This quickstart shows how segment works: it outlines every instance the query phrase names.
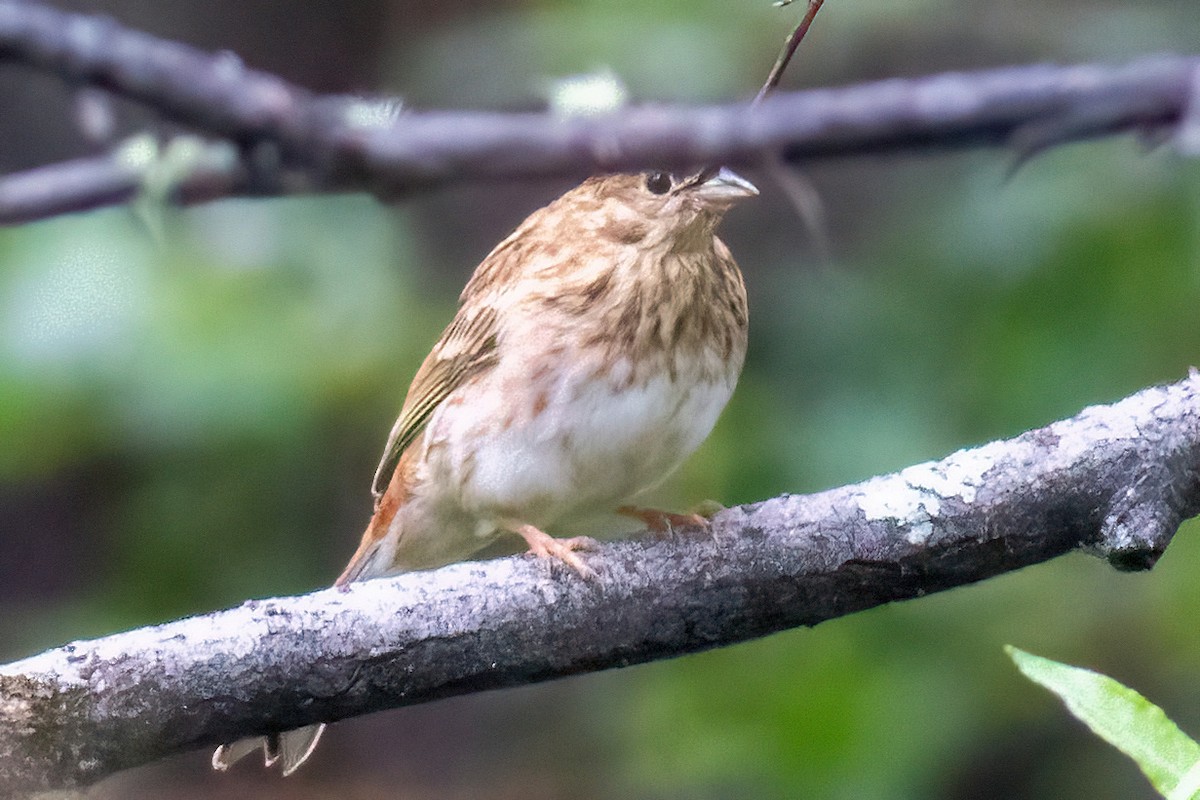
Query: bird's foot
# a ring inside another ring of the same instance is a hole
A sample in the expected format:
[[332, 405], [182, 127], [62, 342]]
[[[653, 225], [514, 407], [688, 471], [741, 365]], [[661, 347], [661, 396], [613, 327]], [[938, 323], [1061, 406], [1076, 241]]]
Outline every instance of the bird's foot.
[[696, 526], [707, 526], [708, 522], [707, 517], [697, 513], [680, 514], [657, 509], [629, 506], [622, 506], [617, 509], [617, 513], [641, 521], [650, 530], [656, 533], [673, 533], [676, 528]]
[[562, 539], [554, 537], [529, 524], [519, 524], [511, 527], [511, 530], [521, 536], [529, 546], [529, 552], [539, 557], [557, 559], [573, 569], [583, 578], [590, 579], [597, 577], [596, 572], [586, 564], [575, 552], [582, 550], [593, 550], [599, 545], [593, 538], [582, 536]]

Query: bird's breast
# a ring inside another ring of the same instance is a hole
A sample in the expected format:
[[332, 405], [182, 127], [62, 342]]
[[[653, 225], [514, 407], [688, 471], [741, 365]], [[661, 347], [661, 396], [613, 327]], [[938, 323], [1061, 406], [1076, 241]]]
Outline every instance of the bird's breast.
[[495, 366], [467, 382], [442, 404], [430, 421], [430, 476], [468, 512], [480, 518], [514, 518], [548, 528], [566, 518], [610, 510], [663, 479], [705, 439], [731, 395], [744, 359], [746, 340], [745, 295], [739, 272], [720, 244], [699, 261], [681, 256], [636, 263], [629, 259], [608, 259], [603, 266], [583, 267], [571, 286], [532, 284], [505, 310]]
[[639, 370], [624, 358], [599, 371], [582, 358], [565, 362], [560, 369], [539, 370], [517, 377], [500, 369], [475, 385], [477, 403], [446, 406], [432, 422], [434, 439], [442, 445], [435, 453], [445, 485], [456, 488], [461, 506], [478, 517], [514, 517], [550, 528], [565, 518], [609, 511], [668, 476], [707, 436], [733, 390], [738, 372], [696, 362], [683, 364], [673, 373], [665, 371], [630, 379]]

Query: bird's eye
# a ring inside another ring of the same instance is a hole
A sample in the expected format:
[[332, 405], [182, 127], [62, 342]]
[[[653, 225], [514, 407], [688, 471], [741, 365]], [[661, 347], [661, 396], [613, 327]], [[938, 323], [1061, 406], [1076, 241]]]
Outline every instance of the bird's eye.
[[645, 183], [647, 190], [654, 194], [659, 195], [665, 194], [671, 189], [672, 185], [671, 177], [668, 173], [659, 171], [647, 173]]

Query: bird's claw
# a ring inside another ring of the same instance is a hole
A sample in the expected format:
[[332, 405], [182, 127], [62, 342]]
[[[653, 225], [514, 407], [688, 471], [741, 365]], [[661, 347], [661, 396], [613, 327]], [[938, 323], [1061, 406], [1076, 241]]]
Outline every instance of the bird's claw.
[[617, 509], [617, 513], [637, 520], [645, 524], [648, 529], [659, 534], [673, 534], [676, 528], [699, 526], [703, 527], [707, 526], [709, 521], [706, 517], [696, 513], [680, 514], [657, 509], [632, 506], [622, 506]]
[[556, 559], [570, 567], [585, 579], [594, 579], [598, 574], [577, 555], [577, 550], [595, 550], [599, 545], [594, 539], [584, 536], [562, 539], [556, 538], [531, 525], [523, 524], [514, 527], [515, 532], [522, 536], [528, 544], [530, 553], [538, 557]]

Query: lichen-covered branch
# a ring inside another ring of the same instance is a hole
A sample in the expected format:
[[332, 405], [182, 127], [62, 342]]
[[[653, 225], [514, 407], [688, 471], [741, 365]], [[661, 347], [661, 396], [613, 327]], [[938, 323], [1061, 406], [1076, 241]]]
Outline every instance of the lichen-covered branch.
[[1145, 390], [1114, 405], [1089, 408], [1070, 420], [861, 483], [806, 496], [786, 496], [722, 511], [709, 531], [687, 530], [669, 538], [641, 537], [604, 546], [587, 557], [600, 576], [592, 582], [527, 555], [459, 565], [295, 597], [253, 601], [230, 610], [68, 645], [0, 668], [0, 796], [87, 783], [118, 770], [192, 748], [454, 695], [654, 660], [716, 647], [977, 581], [1079, 549], [1099, 553], [1120, 569], [1148, 569], [1164, 551], [1182, 519], [1200, 513], [1200, 374], [1178, 383]]
[[[549, 114], [468, 112], [396, 113], [389, 103], [339, 96], [318, 96], [265, 72], [252, 70], [229, 53], [213, 54], [125, 28], [108, 18], [62, 12], [27, 0], [0, 0], [0, 60], [19, 61], [77, 84], [92, 85], [139, 102], [206, 135], [237, 143], [247, 169], [221, 186], [230, 194], [282, 192], [288, 185], [262, 173], [264, 147], [274, 168], [306, 171], [306, 187], [323, 190], [369, 190], [386, 197], [454, 181], [581, 175], [602, 171], [723, 163], [734, 167], [907, 149], [1010, 145], [1023, 154], [1051, 144], [1120, 132], [1164, 129], [1195, 117], [1200, 58], [1160, 56], [1120, 65], [1026, 66], [908, 79], [893, 79], [843, 88], [774, 94], [752, 108], [748, 102], [706, 107], [634, 106], [605, 116], [565, 118]], [[46, 213], [121, 201], [130, 192], [92, 191], [76, 186], [86, 199], [40, 202]], [[13, 188], [0, 179], [0, 195], [8, 198], [0, 222], [30, 219]], [[184, 202], [217, 196], [184, 192]], [[1196, 139], [1194, 124], [1184, 127], [1185, 141]]]

